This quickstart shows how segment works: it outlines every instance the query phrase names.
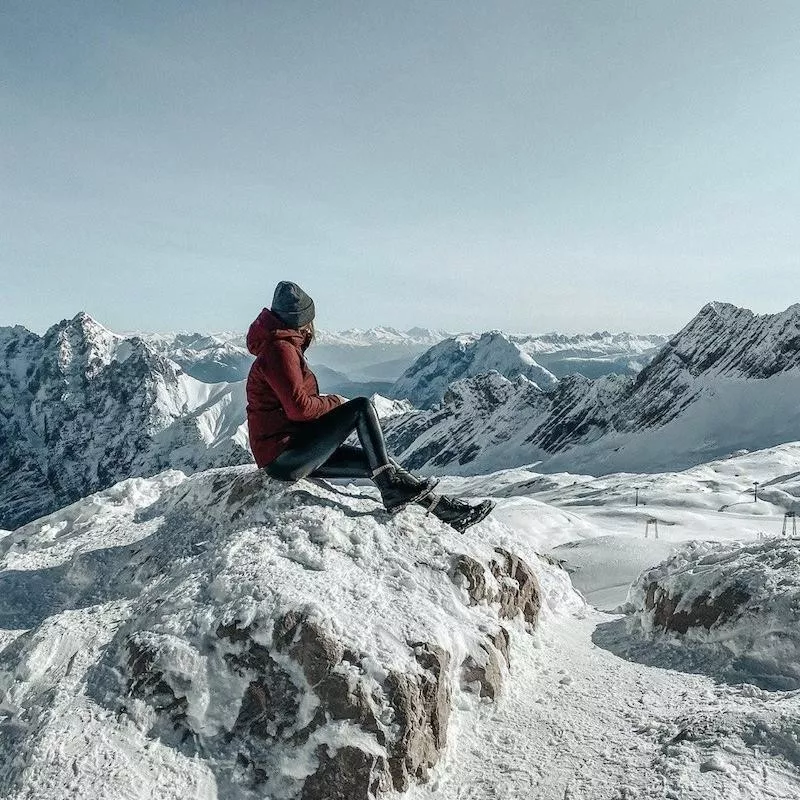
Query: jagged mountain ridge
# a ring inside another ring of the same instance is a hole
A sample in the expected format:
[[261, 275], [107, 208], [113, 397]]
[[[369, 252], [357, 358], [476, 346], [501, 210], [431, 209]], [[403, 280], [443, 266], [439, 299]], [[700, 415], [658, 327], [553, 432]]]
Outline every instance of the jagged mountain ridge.
[[448, 339], [431, 348], [413, 364], [393, 386], [391, 392], [393, 397], [409, 399], [416, 407], [429, 408], [441, 400], [450, 384], [457, 380], [495, 370], [511, 379], [521, 374], [543, 389], [551, 388], [557, 381], [556, 377], [538, 363], [507, 335], [499, 331], [491, 331], [479, 335], [467, 334]]
[[189, 375], [201, 381], [210, 383], [225, 382], [230, 383], [246, 379], [253, 358], [245, 347], [243, 334], [232, 334], [177, 333], [164, 335], [156, 334], [139, 334], [139, 336], [164, 357], [174, 361]]
[[586, 335], [568, 336], [556, 333], [530, 336], [509, 334], [497, 330], [478, 334], [463, 334], [443, 341], [426, 352], [396, 381], [391, 391], [393, 397], [407, 397], [419, 407], [429, 408], [441, 401], [449, 385], [454, 381], [495, 370], [509, 379], [523, 374], [544, 390], [554, 386], [558, 378], [577, 373], [592, 378], [610, 374], [636, 374], [647, 364], [668, 338], [660, 335], [645, 336], [626, 333], [614, 334], [602, 332]]
[[154, 474], [170, 466], [188, 471], [250, 461], [244, 418], [244, 396], [242, 384], [212, 384], [196, 381], [140, 339], [115, 335], [83, 313], [53, 326], [41, 337], [21, 327], [0, 329], [0, 528], [12, 528], [129, 476]]
[[599, 473], [683, 468], [742, 448], [756, 449], [800, 438], [800, 409], [795, 399], [800, 388], [800, 304], [774, 315], [759, 315], [726, 303], [710, 303], [660, 350], [654, 360], [635, 377], [612, 376], [591, 380], [576, 375], [563, 378], [547, 393], [521, 377], [512, 381], [495, 372], [458, 381], [449, 387], [444, 403], [437, 408], [400, 417], [389, 423], [389, 443], [409, 467], [471, 474], [527, 463], [539, 463], [539, 470]]

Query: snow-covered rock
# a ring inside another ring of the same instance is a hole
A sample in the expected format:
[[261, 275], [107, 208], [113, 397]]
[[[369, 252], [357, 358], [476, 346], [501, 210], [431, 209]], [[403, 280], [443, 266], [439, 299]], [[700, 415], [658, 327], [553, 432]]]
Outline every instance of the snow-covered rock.
[[154, 474], [170, 467], [191, 471], [219, 465], [248, 463], [251, 459], [247, 443], [243, 384], [205, 384], [186, 375], [177, 365], [156, 353], [139, 338], [126, 339], [105, 329], [84, 313], [53, 326], [41, 337], [20, 327], [0, 329], [0, 527], [12, 528], [128, 476]]
[[627, 605], [633, 612], [628, 626], [633, 632], [654, 641], [680, 643], [692, 651], [692, 659], [699, 662], [703, 654], [713, 663], [716, 670], [753, 683], [786, 689], [800, 689], [800, 540], [771, 537], [764, 541], [745, 543], [692, 542], [686, 545], [661, 564], [642, 573], [629, 592]]
[[540, 393], [530, 384], [496, 375], [480, 375], [454, 384], [440, 407], [397, 418], [391, 422], [391, 444], [409, 466], [439, 471], [475, 474], [533, 462], [540, 471], [563, 471], [599, 474], [621, 471], [650, 472], [684, 468], [744, 449], [758, 449], [800, 439], [800, 405], [795, 401], [800, 391], [800, 304], [776, 315], [759, 315], [727, 304], [710, 303], [634, 378], [614, 375], [592, 380], [576, 375], [562, 378], [554, 388]]
[[414, 410], [410, 402], [405, 400], [396, 400], [385, 397], [379, 394], [373, 394], [371, 399], [379, 418], [386, 419], [408, 413]]
[[158, 798], [267, 796], [273, 798], [368, 798], [425, 780], [430, 769], [458, 747], [450, 721], [483, 697], [487, 703], [509, 678], [509, 637], [526, 637], [531, 628], [583, 607], [564, 572], [539, 559], [527, 540], [491, 518], [461, 536], [415, 507], [390, 518], [372, 495], [305, 482], [281, 485], [250, 466], [186, 475], [172, 471], [149, 479], [133, 478], [19, 529], [0, 541], [0, 790], [10, 800], [38, 797], [60, 800], [90, 786], [97, 797]]
[[393, 396], [410, 400], [416, 407], [429, 408], [442, 400], [450, 383], [477, 375], [495, 371], [508, 378], [513, 378], [522, 375], [542, 389], [551, 388], [556, 382], [555, 376], [539, 364], [516, 342], [500, 331], [492, 331], [480, 335], [468, 334], [448, 339], [433, 347], [422, 356], [397, 380], [392, 389]]

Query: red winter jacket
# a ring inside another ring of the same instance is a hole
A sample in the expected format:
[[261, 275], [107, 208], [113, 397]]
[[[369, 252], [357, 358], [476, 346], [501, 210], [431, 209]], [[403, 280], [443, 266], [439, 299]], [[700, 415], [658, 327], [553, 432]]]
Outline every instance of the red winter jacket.
[[246, 386], [248, 423], [251, 449], [259, 468], [268, 465], [285, 449], [293, 432], [303, 423], [316, 419], [339, 405], [341, 401], [335, 395], [320, 396], [317, 380], [307, 365], [304, 352], [309, 344], [298, 330], [290, 329], [266, 307], [248, 329], [247, 348], [256, 358], [250, 369]]

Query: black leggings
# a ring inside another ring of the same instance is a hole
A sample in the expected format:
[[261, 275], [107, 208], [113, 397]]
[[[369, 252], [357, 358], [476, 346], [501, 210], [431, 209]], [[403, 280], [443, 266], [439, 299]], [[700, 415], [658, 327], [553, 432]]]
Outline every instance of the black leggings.
[[[303, 424], [292, 437], [288, 447], [265, 469], [272, 478], [294, 481], [304, 477], [337, 478], [370, 478], [376, 469], [389, 463], [389, 457], [375, 408], [367, 397], [358, 397], [343, 404], [313, 421]], [[362, 447], [342, 444], [355, 431]]]

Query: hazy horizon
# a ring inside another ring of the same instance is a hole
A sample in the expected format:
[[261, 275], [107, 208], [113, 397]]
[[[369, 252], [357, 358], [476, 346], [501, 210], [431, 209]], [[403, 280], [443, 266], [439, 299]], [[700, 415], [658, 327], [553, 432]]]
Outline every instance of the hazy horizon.
[[0, 148], [0, 325], [21, 324], [39, 332], [82, 309], [114, 331], [244, 330], [270, 298], [277, 280], [296, 280], [315, 298], [320, 329], [421, 326], [457, 331], [672, 333], [680, 329], [708, 301], [721, 299], [765, 314], [780, 311], [800, 297], [800, 103], [800, 4], [788, 2], [581, 3], [374, 3], [221, 5], [214, 3], [71, 4], [9, 0], [0, 11], [0, 100], [5, 122]]

